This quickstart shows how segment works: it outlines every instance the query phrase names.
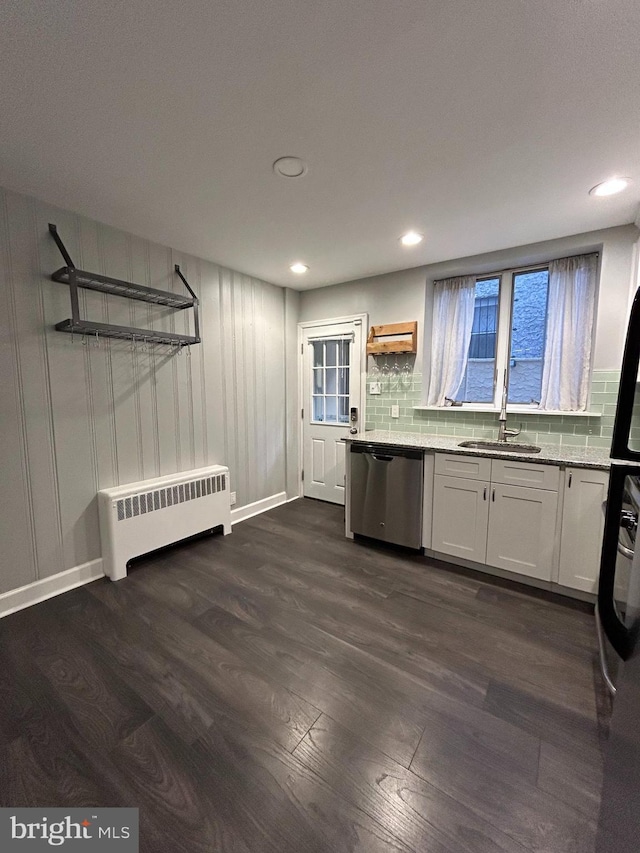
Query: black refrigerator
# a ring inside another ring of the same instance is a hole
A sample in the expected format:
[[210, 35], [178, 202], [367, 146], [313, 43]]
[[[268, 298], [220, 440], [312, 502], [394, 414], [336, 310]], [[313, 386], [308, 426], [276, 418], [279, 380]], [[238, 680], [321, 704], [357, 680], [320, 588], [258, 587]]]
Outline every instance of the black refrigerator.
[[626, 340], [612, 442], [612, 463], [607, 505], [596, 614], [602, 671], [607, 686], [614, 697], [609, 739], [605, 749], [604, 779], [596, 849], [598, 853], [638, 853], [640, 849], [640, 641], [640, 549], [635, 548], [640, 502], [640, 288], [633, 302]]

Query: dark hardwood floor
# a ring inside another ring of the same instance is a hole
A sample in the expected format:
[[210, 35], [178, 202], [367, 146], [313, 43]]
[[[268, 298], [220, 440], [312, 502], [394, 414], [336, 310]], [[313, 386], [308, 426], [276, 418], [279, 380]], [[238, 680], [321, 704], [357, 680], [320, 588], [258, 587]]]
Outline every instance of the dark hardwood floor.
[[141, 850], [156, 853], [211, 851], [249, 853], [381, 853], [385, 851], [428, 853], [592, 853], [598, 811], [607, 704], [597, 674], [593, 617], [588, 608], [414, 555], [344, 539], [342, 508], [302, 499], [235, 526], [232, 536], [202, 539], [141, 561], [122, 582], [99, 581], [0, 620], [0, 806], [136, 806], [140, 808]]

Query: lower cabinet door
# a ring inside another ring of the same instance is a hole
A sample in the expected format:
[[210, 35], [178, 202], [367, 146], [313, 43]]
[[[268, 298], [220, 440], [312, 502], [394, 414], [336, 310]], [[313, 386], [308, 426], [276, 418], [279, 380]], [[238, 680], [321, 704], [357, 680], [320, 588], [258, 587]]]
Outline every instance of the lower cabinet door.
[[604, 518], [603, 505], [607, 498], [609, 475], [606, 471], [574, 468], [568, 468], [565, 475], [564, 499], [559, 567], [559, 584], [592, 593], [597, 592], [597, 588], [604, 528]]
[[480, 481], [443, 475], [435, 475], [434, 480], [433, 503], [432, 550], [481, 563], [485, 563], [489, 506], [489, 483]]
[[558, 501], [558, 492], [517, 486], [491, 485], [490, 511], [486, 563], [508, 571], [544, 580], [551, 581]]

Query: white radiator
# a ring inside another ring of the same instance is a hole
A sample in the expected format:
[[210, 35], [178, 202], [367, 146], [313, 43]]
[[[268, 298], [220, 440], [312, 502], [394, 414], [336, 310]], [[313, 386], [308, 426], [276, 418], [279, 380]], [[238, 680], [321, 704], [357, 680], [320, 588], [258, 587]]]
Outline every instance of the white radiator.
[[222, 525], [225, 535], [231, 532], [229, 474], [228, 467], [216, 465], [98, 491], [98, 501], [104, 572], [113, 581], [126, 577], [128, 560], [196, 534]]

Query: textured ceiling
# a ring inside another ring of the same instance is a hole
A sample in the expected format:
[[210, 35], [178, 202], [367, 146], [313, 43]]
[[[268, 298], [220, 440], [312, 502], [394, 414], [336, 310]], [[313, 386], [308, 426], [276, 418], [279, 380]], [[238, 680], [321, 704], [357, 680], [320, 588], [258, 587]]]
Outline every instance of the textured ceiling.
[[[637, 0], [284, 0], [190, 0], [182, 4], [171, 0], [59, 0], [55, 3], [4, 0], [0, 17], [0, 183], [278, 284], [309, 287], [634, 221], [640, 198], [640, 6]], [[614, 173], [636, 178], [630, 191], [607, 200], [588, 197], [587, 189]], [[308, 175], [295, 181], [274, 176], [271, 163], [282, 155], [297, 155], [308, 164]], [[425, 242], [405, 250], [397, 238], [410, 228], [424, 232]], [[287, 270], [296, 259], [311, 266], [304, 279]]]

